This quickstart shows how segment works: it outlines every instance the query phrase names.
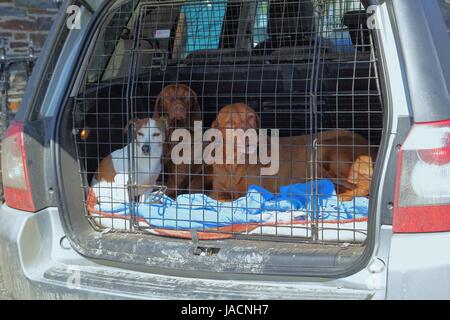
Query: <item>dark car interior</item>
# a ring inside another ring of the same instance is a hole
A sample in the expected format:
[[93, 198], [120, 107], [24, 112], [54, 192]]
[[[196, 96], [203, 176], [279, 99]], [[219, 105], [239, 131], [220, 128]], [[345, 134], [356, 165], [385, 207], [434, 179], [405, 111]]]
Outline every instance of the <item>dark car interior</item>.
[[[125, 145], [127, 141], [122, 132], [130, 118], [129, 111], [132, 104], [132, 112], [136, 117], [150, 116], [157, 96], [164, 86], [170, 83], [187, 83], [199, 96], [204, 128], [209, 128], [221, 106], [237, 101], [245, 101], [260, 114], [262, 128], [278, 128], [282, 136], [300, 135], [316, 130], [335, 129], [351, 129], [367, 137], [374, 146], [378, 145], [381, 137], [382, 119], [382, 105], [377, 83], [377, 73], [370, 50], [370, 40], [367, 28], [361, 21], [364, 11], [345, 12], [341, 26], [349, 28], [354, 52], [336, 54], [320, 37], [320, 33], [315, 31], [312, 0], [287, 3], [280, 1], [270, 1], [267, 19], [267, 39], [252, 47], [251, 21], [255, 19], [255, 14], [245, 2], [229, 0], [223, 22], [219, 48], [192, 52], [182, 59], [172, 59], [169, 51], [173, 46], [173, 39], [180, 8], [150, 7], [146, 9], [145, 16], [158, 16], [159, 21], [164, 21], [164, 28], [170, 28], [171, 39], [147, 39], [149, 32], [143, 32], [137, 42], [139, 48], [145, 42], [157, 49], [137, 51], [137, 65], [129, 79], [120, 78], [88, 83], [80, 94], [75, 114], [75, 127], [92, 128], [87, 142], [79, 150], [87, 155], [87, 172], [94, 173], [99, 159]], [[312, 62], [318, 60], [320, 65], [313, 83]], [[138, 64], [142, 61], [146, 57], [145, 67]], [[127, 102], [127, 89], [130, 95]], [[153, 58], [149, 64], [149, 55]], [[238, 33], [245, 29], [245, 34]]]

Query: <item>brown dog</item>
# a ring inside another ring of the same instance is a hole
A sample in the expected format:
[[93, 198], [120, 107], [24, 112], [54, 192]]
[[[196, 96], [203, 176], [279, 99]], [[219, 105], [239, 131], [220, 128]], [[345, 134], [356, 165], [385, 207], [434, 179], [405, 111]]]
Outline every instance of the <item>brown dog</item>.
[[[358, 134], [342, 130], [320, 132], [316, 135], [306, 135], [295, 137], [280, 138], [279, 153], [279, 172], [272, 176], [261, 176], [261, 164], [213, 164], [212, 186], [213, 190], [211, 197], [220, 200], [232, 200], [244, 195], [247, 191], [249, 186], [254, 184], [259, 185], [274, 193], [278, 192], [280, 186], [305, 182], [311, 179], [327, 178], [334, 182], [341, 200], [348, 200], [355, 196], [367, 196], [369, 192], [369, 187], [373, 172], [373, 155], [369, 153], [368, 141]], [[226, 129], [259, 129], [259, 118], [256, 112], [245, 103], [237, 103], [232, 105], [228, 105], [221, 109], [212, 127], [220, 130], [224, 138], [224, 155], [226, 152]], [[313, 152], [315, 145], [318, 152]]]
[[161, 116], [167, 116], [169, 127], [184, 128], [193, 130], [194, 126], [194, 121], [201, 121], [201, 115], [197, 95], [191, 88], [186, 85], [180, 84], [175, 85], [169, 85], [163, 88], [156, 100], [155, 108], [153, 118], [157, 118]]
[[196, 164], [174, 164], [171, 158], [171, 154], [175, 143], [171, 142], [171, 137], [174, 130], [182, 128], [193, 132], [194, 128], [194, 121], [201, 121], [201, 115], [196, 93], [189, 87], [182, 84], [176, 85], [167, 85], [157, 97], [153, 118], [158, 118], [162, 116], [167, 117], [167, 122], [166, 141], [164, 145], [163, 160], [164, 169], [163, 170], [163, 184], [167, 186], [166, 196], [175, 197], [179, 194], [193, 192], [202, 192], [208, 182], [204, 180], [204, 166]]

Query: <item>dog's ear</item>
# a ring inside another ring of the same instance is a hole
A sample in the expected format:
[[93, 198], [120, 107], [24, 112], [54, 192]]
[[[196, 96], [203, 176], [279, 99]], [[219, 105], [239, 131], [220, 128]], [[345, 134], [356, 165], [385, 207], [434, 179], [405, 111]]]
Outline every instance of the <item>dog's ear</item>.
[[219, 129], [219, 122], [217, 117], [212, 124], [211, 127], [211, 128], [215, 129]]
[[163, 116], [164, 117], [160, 117], [156, 119], [155, 120], [157, 125], [160, 130], [164, 132], [167, 130], [168, 126], [168, 121], [167, 117]]
[[136, 119], [132, 119], [134, 120], [130, 120], [124, 128], [123, 131], [124, 134], [128, 134], [136, 124]]
[[189, 109], [191, 121], [192, 123], [195, 121], [201, 121], [202, 119], [200, 111], [200, 106], [198, 100], [198, 96], [196, 92], [194, 90], [187, 86], [185, 86], [186, 88], [190, 93], [190, 111]]
[[159, 118], [164, 115], [163, 98], [164, 93], [164, 89], [163, 89], [156, 99], [154, 111], [153, 116], [154, 120], [155, 119]]
[[148, 120], [149, 119], [141, 119], [135, 118], [137, 119], [130, 120], [126, 127], [125, 127], [123, 131], [126, 135], [128, 133], [133, 129], [134, 129], [133, 131], [134, 133], [145, 125]]
[[191, 98], [192, 102], [192, 110], [197, 113], [198, 112], [200, 112], [200, 109], [198, 100], [198, 96], [196, 92], [194, 90], [187, 86], [185, 86], [186, 88], [190, 93]]
[[255, 129], [260, 129], [261, 123], [259, 114], [256, 112], [255, 113], [255, 117], [257, 125], [257, 128]]
[[127, 136], [127, 142], [128, 144], [132, 142], [134, 138], [135, 134], [134, 135], [136, 128], [136, 119], [134, 119], [129, 121], [123, 130], [123, 134]]

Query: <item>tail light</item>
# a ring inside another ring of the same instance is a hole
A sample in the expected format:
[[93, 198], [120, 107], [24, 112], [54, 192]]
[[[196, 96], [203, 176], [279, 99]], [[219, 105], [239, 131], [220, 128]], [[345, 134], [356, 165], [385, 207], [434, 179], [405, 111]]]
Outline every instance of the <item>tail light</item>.
[[450, 120], [440, 122], [416, 124], [413, 127], [399, 153], [397, 180], [393, 221], [393, 231], [399, 233], [428, 232], [437, 232], [450, 231]]
[[10, 207], [15, 209], [34, 212], [35, 208], [30, 187], [23, 136], [23, 123], [16, 122], [12, 122], [5, 134], [5, 136], [2, 142], [2, 172], [4, 192], [6, 204]]

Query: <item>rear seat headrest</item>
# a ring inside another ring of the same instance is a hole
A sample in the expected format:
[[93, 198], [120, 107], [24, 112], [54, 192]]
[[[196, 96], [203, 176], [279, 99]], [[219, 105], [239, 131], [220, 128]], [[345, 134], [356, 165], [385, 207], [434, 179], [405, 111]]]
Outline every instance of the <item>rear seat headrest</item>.
[[348, 27], [351, 38], [353, 45], [357, 47], [361, 51], [370, 50], [370, 32], [367, 26], [367, 19], [369, 18], [369, 14], [362, 10], [352, 10], [354, 11], [349, 11], [344, 14], [342, 20], [343, 24]]
[[269, 37], [289, 36], [294, 36], [300, 33], [309, 33], [312, 29], [314, 10], [311, 0], [298, 0], [294, 1], [274, 0], [269, 0], [268, 25], [268, 31]]

